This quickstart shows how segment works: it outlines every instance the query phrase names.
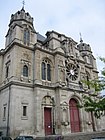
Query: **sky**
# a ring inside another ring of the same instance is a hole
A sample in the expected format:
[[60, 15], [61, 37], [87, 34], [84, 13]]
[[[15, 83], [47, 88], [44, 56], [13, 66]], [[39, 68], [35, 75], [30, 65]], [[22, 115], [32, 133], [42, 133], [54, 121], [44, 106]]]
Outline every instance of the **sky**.
[[[80, 35], [79, 34], [81, 33], [83, 41], [86, 43], [90, 44], [91, 47], [94, 55], [97, 61], [97, 65], [99, 72], [104, 67], [103, 63], [99, 61], [98, 57], [100, 56], [105, 57], [105, 51], [104, 53], [105, 45], [105, 0], [25, 0], [25, 11], [30, 13], [30, 14], [34, 19], [34, 26], [36, 31], [43, 35], [45, 35], [47, 31], [51, 31], [54, 30], [58, 32], [66, 35], [74, 39], [75, 41], [79, 43], [80, 39]], [[22, 8], [22, 0], [1, 0], [0, 3], [0, 49], [5, 48], [5, 36], [7, 32], [9, 23], [10, 21], [11, 14], [15, 13]]]

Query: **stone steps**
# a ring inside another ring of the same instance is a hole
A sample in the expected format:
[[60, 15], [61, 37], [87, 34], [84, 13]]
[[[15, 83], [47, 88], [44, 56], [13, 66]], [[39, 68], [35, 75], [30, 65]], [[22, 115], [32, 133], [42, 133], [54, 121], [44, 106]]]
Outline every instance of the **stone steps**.
[[56, 135], [52, 135], [44, 137], [37, 137], [36, 140], [91, 140], [93, 138], [97, 138], [101, 137], [99, 138], [104, 137], [105, 139], [105, 131], [101, 131], [103, 132], [91, 132], [83, 133], [84, 132], [77, 133], [72, 133], [68, 135], [62, 135], [64, 136]]

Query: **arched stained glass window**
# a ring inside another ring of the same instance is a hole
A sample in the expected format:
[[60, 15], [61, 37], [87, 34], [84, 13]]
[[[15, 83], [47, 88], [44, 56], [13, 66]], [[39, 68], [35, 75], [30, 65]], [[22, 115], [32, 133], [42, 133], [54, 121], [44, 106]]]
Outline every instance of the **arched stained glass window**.
[[46, 66], [45, 62], [42, 62], [42, 79], [45, 80], [46, 80]]
[[28, 66], [24, 65], [23, 68], [23, 76], [28, 77]]
[[47, 60], [43, 60], [41, 68], [42, 67], [41, 71], [42, 69], [42, 80], [52, 81], [51, 80], [51, 66], [49, 61]]
[[50, 81], [51, 81], [51, 68], [50, 64], [47, 64], [47, 80]]
[[30, 33], [28, 29], [26, 29], [28, 28], [24, 29], [24, 43], [25, 45], [29, 45], [30, 39]]

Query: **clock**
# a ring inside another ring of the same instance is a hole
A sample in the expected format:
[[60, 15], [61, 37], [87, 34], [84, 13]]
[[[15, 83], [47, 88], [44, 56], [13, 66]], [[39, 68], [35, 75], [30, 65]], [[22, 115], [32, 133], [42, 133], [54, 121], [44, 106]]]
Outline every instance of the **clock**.
[[72, 80], [73, 81], [77, 80], [78, 76], [78, 67], [75, 65], [71, 63], [68, 63], [66, 66], [66, 71], [68, 79], [68, 80]]

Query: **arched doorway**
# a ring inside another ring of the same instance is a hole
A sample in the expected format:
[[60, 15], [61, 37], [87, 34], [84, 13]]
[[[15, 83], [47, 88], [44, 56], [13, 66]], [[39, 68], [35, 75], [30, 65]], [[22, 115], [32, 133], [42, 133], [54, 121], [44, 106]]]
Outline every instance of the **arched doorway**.
[[71, 98], [73, 99], [70, 99], [69, 103], [70, 117], [71, 131], [72, 132], [80, 132], [80, 123], [79, 110], [77, 106], [77, 102], [78, 103], [75, 99]]

